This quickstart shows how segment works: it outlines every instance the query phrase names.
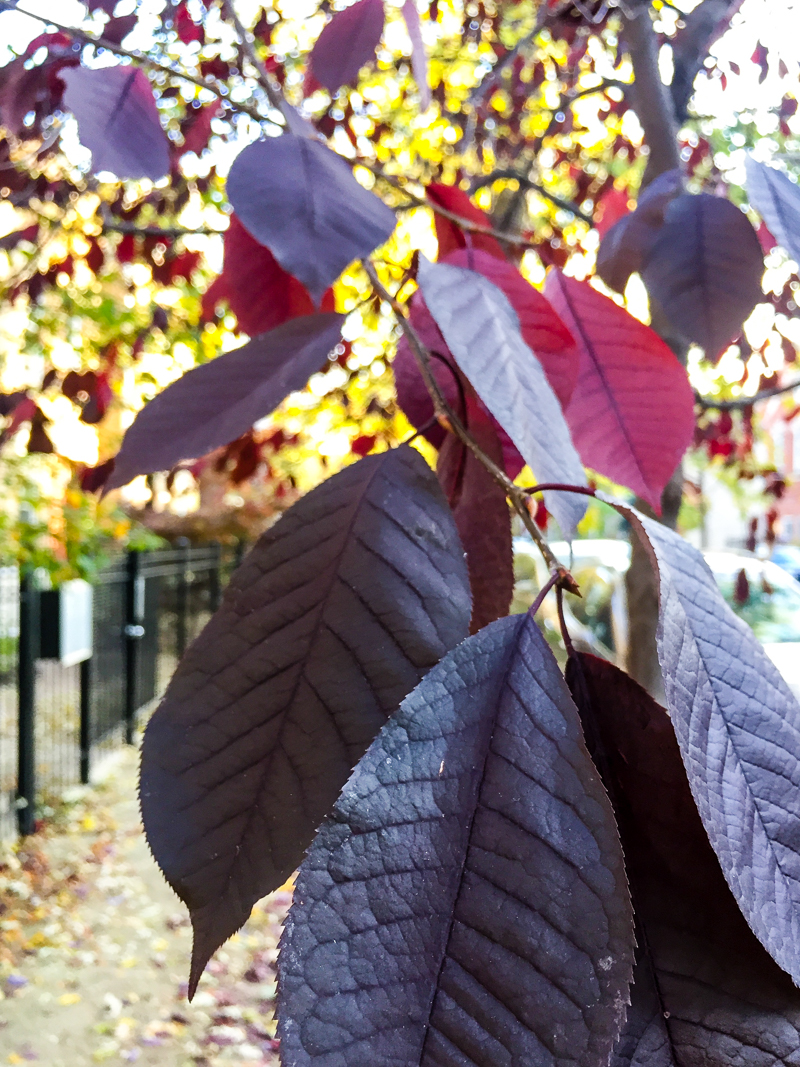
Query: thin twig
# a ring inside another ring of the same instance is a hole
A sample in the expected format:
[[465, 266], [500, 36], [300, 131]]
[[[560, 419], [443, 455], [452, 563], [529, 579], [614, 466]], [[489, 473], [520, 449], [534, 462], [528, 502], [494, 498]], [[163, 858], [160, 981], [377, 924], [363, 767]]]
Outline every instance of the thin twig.
[[78, 28], [58, 23], [51, 18], [38, 15], [12, 4], [7, 0], [0, 0], [0, 9], [11, 11], [27, 16], [46, 26], [50, 26], [88, 45], [105, 49], [114, 54], [131, 59], [146, 66], [195, 85], [212, 93], [234, 110], [247, 114], [257, 122], [273, 121], [266, 117], [256, 108], [246, 104], [231, 101], [226, 87], [219, 85], [216, 81], [210, 82], [194, 76], [182, 70], [177, 70], [142, 53], [131, 51], [102, 37], [95, 37]]
[[143, 237], [175, 239], [190, 236], [223, 236], [226, 231], [203, 227], [197, 228], [146, 226], [138, 226], [134, 223], [122, 221], [116, 222], [102, 221], [102, 232], [115, 232]]
[[241, 45], [257, 76], [258, 81], [266, 93], [271, 105], [281, 113], [288, 126], [292, 123], [291, 117], [289, 113], [289, 106], [279, 88], [275, 83], [262, 63], [246, 28], [237, 15], [234, 7], [233, 0], [222, 0], [222, 7], [223, 15], [230, 19], [240, 39]]
[[473, 107], [476, 112], [488, 93], [498, 82], [503, 72], [516, 59], [520, 52], [527, 48], [550, 21], [554, 20], [560, 12], [556, 10], [548, 10], [548, 4], [545, 0], [539, 13], [534, 27], [500, 58], [482, 80], [470, 92], [467, 103]]
[[554, 554], [533, 520], [527, 505], [526, 494], [478, 446], [444, 396], [432, 372], [429, 354], [407, 317], [403, 308], [382, 284], [372, 263], [365, 259], [362, 264], [376, 293], [391, 307], [416, 359], [421, 374], [432, 399], [438, 421], [456, 435], [472, 452], [503, 490], [539, 549], [551, 573], [557, 574], [559, 581], [571, 591], [577, 590], [577, 585], [567, 569], [563, 566]]
[[546, 583], [540, 590], [534, 601], [528, 610], [528, 612], [531, 616], [535, 616], [536, 612], [538, 611], [547, 595], [555, 585], [560, 590], [559, 580], [561, 579], [557, 572], [553, 572]]
[[727, 400], [718, 400], [695, 393], [695, 402], [704, 408], [723, 411], [738, 410], [749, 407], [760, 401], [795, 390], [800, 387], [800, 380], [794, 380], [790, 384], [771, 387], [760, 391], [750, 396], [745, 396]]
[[537, 483], [536, 485], [522, 489], [522, 492], [531, 495], [548, 491], [567, 491], [573, 493], [577, 493], [596, 498], [596, 490], [585, 486], [577, 486], [559, 483]]
[[499, 169], [488, 175], [478, 177], [472, 184], [472, 191], [490, 184], [499, 179], [508, 179], [517, 181], [521, 187], [537, 192], [556, 206], [571, 213], [589, 225], [593, 225], [593, 218], [575, 203], [550, 192], [540, 184], [522, 175], [512, 169]]
[[483, 234], [492, 237], [498, 241], [512, 246], [536, 250], [540, 244], [514, 234], [472, 222], [418, 194], [411, 191], [400, 179], [386, 173], [379, 167], [361, 159], [344, 160], [354, 166], [362, 167], [408, 197], [414, 205], [424, 207], [453, 222], [467, 232]]

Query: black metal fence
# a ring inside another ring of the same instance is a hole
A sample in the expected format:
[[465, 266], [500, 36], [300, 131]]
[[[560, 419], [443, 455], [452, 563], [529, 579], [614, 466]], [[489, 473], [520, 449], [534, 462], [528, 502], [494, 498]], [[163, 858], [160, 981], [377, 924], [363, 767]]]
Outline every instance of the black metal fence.
[[39, 810], [68, 786], [89, 781], [93, 761], [104, 751], [134, 739], [139, 713], [162, 693], [183, 652], [216, 610], [225, 583], [242, 556], [243, 546], [185, 545], [146, 553], [128, 552], [103, 570], [91, 591], [91, 655], [79, 652], [71, 657], [59, 654], [59, 591], [39, 592], [33, 575], [19, 573], [15, 567], [0, 567], [0, 838], [34, 831]]

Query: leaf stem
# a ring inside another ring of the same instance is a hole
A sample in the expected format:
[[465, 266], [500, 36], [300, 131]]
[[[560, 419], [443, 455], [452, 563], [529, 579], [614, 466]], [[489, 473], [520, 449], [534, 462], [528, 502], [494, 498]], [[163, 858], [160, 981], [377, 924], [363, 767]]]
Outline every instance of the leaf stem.
[[557, 572], [553, 572], [546, 583], [540, 590], [528, 611], [532, 618], [536, 614], [548, 594], [555, 585], [557, 592], [557, 597], [560, 593], [559, 575]]
[[480, 449], [444, 396], [431, 369], [430, 355], [406, 316], [404, 309], [382, 284], [371, 261], [365, 259], [362, 264], [376, 293], [391, 307], [402, 330], [408, 341], [432, 400], [438, 421], [457, 436], [472, 452], [503, 490], [539, 549], [552, 575], [571, 592], [577, 592], [578, 587], [573, 577], [557, 558], [533, 520], [528, 507], [525, 491], [518, 487], [496, 463]]
[[596, 490], [586, 486], [579, 486], [562, 483], [538, 483], [531, 487], [522, 488], [522, 492], [531, 495], [548, 491], [564, 491], [581, 494], [592, 497], [596, 497]]

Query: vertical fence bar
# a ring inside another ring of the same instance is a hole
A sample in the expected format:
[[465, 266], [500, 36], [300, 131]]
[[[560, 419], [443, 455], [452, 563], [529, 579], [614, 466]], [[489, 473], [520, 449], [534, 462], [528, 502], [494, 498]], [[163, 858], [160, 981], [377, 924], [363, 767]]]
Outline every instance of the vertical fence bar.
[[140, 641], [144, 634], [143, 620], [144, 612], [144, 579], [140, 573], [140, 553], [131, 550], [127, 555], [126, 600], [126, 624], [124, 629], [125, 645], [125, 743], [132, 744], [134, 739], [137, 704], [137, 695], [139, 668], [139, 655]]
[[221, 543], [217, 542], [213, 545], [214, 559], [209, 575], [209, 610], [212, 615], [218, 610], [221, 600], [221, 585], [222, 577], [221, 573], [222, 563], [222, 548]]
[[17, 786], [17, 816], [19, 833], [24, 836], [32, 833], [35, 828], [36, 804], [35, 704], [36, 700], [36, 663], [39, 647], [39, 595], [33, 573], [27, 569], [20, 573], [20, 596], [18, 662], [18, 763]]
[[187, 538], [180, 538], [177, 542], [181, 552], [180, 571], [176, 591], [176, 652], [179, 662], [186, 650], [188, 639], [189, 594], [190, 543]]
[[80, 733], [79, 737], [80, 753], [80, 784], [88, 784], [90, 779], [91, 747], [92, 742], [91, 703], [92, 659], [90, 657], [80, 662]]

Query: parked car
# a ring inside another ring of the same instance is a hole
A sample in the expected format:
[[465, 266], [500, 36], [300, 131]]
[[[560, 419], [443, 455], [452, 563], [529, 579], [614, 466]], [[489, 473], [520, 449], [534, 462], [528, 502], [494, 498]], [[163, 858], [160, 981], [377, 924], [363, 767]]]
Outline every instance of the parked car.
[[770, 560], [786, 571], [794, 578], [800, 580], [800, 547], [795, 545], [783, 544], [776, 544], [773, 548], [769, 556]]
[[[725, 600], [750, 627], [795, 694], [800, 698], [800, 583], [773, 561], [763, 561], [750, 554], [731, 551], [703, 553]], [[569, 607], [568, 626], [581, 646], [623, 666], [627, 646], [627, 620], [624, 576], [630, 561], [630, 547], [626, 541], [598, 540], [575, 540], [571, 546], [564, 541], [550, 544], [557, 558], [570, 568], [581, 588], [582, 598], [566, 597]], [[536, 596], [531, 582], [535, 575], [536, 590], [546, 578], [546, 569], [532, 541], [522, 537], [514, 540], [515, 565], [518, 576], [514, 610], [525, 610]], [[547, 625], [552, 613], [549, 609], [544, 618]]]

